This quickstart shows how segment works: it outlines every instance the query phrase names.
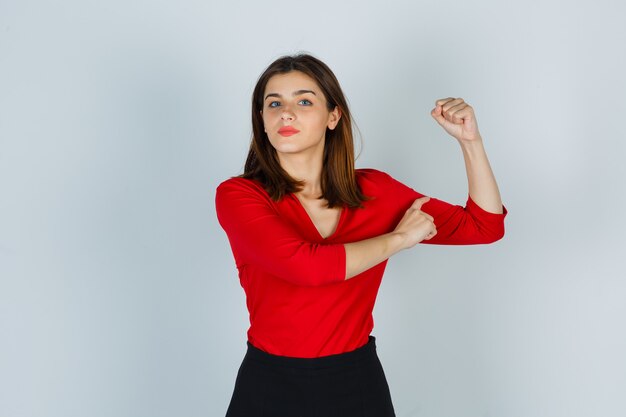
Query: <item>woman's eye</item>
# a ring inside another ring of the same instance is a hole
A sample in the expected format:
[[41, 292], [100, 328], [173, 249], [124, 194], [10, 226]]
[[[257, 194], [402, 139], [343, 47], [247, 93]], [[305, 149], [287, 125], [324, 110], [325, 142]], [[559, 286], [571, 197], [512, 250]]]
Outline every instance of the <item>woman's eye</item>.
[[299, 104], [306, 105], [310, 105], [313, 103], [307, 99], [303, 99], [299, 101]]
[[276, 107], [280, 106], [280, 102], [277, 101], [273, 101], [268, 104], [268, 107], [273, 108], [271, 107]]

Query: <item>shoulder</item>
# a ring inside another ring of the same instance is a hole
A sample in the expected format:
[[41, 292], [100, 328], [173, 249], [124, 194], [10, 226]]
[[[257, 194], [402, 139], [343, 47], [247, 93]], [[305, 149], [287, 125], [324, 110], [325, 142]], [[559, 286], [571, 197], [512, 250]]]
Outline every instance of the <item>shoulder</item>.
[[255, 192], [265, 192], [265, 191], [261, 183], [255, 180], [241, 177], [232, 177], [226, 180], [225, 180], [219, 184], [216, 190], [218, 193], [226, 191], [232, 191], [237, 190]]
[[390, 175], [385, 172], [376, 169], [370, 168], [361, 168], [356, 170], [355, 171], [356, 177], [358, 185], [360, 186], [363, 192], [367, 193], [367, 190], [376, 190], [387, 187], [395, 181]]
[[395, 188], [394, 180], [388, 173], [372, 168], [362, 168], [355, 171], [357, 183], [363, 194], [369, 198], [378, 199], [382, 198], [384, 199], [393, 193], [393, 189]]
[[236, 201], [242, 198], [269, 199], [269, 196], [261, 183], [255, 180], [239, 177], [232, 177], [220, 183], [216, 189], [216, 201], [219, 205], [220, 202]]
[[382, 171], [376, 169], [370, 168], [360, 168], [355, 170], [356, 177], [358, 183], [365, 182], [374, 182], [372, 183], [388, 181], [391, 177], [390, 175]]
[[397, 180], [387, 173], [379, 170], [368, 168], [356, 170], [357, 182], [365, 195], [369, 197], [391, 199], [397, 201], [412, 201], [421, 195], [412, 188]]

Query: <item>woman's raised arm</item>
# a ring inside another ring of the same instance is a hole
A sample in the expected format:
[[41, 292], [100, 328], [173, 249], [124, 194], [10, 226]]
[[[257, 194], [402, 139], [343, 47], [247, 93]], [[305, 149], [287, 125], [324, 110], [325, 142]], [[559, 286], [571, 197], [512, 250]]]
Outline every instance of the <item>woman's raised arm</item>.
[[469, 194], [473, 201], [485, 211], [499, 214], [504, 212], [498, 187], [487, 157], [477, 123], [473, 108], [460, 98], [437, 99], [435, 107], [431, 112], [431, 116], [452, 136], [459, 142], [463, 153], [468, 181]]

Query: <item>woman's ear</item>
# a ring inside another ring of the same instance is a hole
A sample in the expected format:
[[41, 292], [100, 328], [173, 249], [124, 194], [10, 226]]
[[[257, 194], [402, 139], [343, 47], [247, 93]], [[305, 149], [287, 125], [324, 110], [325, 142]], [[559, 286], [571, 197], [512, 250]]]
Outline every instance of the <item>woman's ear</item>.
[[334, 130], [338, 123], [342, 115], [340, 110], [336, 105], [335, 108], [330, 112], [329, 117], [328, 126], [327, 124], [328, 129], [333, 130]]

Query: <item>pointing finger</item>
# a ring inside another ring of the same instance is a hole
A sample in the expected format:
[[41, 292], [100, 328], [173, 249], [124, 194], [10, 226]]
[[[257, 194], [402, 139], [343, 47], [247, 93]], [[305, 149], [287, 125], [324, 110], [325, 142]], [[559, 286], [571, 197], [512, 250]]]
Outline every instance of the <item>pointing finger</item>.
[[430, 200], [430, 197], [426, 196], [425, 196], [415, 200], [411, 207], [412, 208], [417, 210], [421, 210], [422, 205]]

